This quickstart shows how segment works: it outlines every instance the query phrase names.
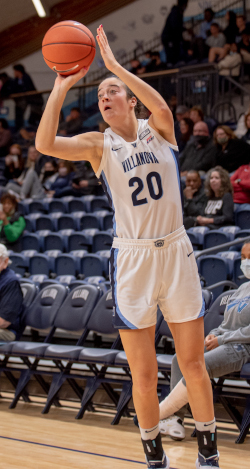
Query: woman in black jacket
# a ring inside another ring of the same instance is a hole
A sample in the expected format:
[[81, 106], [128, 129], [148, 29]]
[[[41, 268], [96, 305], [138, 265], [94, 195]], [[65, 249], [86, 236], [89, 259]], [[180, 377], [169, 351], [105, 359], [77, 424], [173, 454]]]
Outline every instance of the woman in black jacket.
[[216, 160], [216, 164], [220, 166], [226, 170], [230, 173], [236, 170], [241, 166], [250, 163], [250, 153], [248, 144], [242, 140], [237, 139], [233, 131], [227, 126], [223, 125], [219, 125], [214, 132], [214, 140], [217, 147]]
[[196, 219], [197, 225], [206, 226], [212, 229], [218, 229], [224, 226], [234, 224], [233, 218], [234, 210], [233, 196], [232, 195], [233, 191], [230, 179], [227, 171], [220, 166], [211, 169], [207, 174], [205, 182], [205, 190], [207, 197], [207, 203], [204, 205], [203, 216], [199, 215]]

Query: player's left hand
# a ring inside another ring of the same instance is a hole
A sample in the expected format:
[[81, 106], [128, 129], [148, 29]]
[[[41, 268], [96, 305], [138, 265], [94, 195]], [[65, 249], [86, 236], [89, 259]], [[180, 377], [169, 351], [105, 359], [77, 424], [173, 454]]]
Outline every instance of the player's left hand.
[[102, 25], [101, 24], [97, 30], [97, 37], [96, 37], [100, 50], [103, 60], [107, 69], [111, 71], [118, 65], [118, 63], [114, 56], [114, 55], [109, 45], [107, 37], [105, 33]]
[[206, 346], [206, 350], [209, 351], [210, 351], [218, 347], [219, 345], [218, 340], [217, 336], [216, 338], [215, 336], [210, 339], [209, 340], [209, 335], [206, 339], [205, 346]]

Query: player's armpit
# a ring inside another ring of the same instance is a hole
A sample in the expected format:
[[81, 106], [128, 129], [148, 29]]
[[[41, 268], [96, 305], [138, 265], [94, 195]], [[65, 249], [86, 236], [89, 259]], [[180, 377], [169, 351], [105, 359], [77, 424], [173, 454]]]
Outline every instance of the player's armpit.
[[174, 131], [174, 123], [172, 114], [168, 106], [164, 113], [163, 111], [161, 116], [162, 117], [151, 114], [149, 118], [149, 125], [161, 135], [165, 140], [173, 145], [177, 145], [177, 144]]

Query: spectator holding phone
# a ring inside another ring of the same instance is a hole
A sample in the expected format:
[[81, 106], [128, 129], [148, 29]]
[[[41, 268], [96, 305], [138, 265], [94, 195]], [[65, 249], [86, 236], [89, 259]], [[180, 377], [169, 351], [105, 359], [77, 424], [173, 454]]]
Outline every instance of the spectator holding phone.
[[24, 161], [22, 157], [22, 151], [21, 146], [17, 144], [12, 144], [9, 150], [9, 154], [5, 157], [5, 163], [4, 176], [7, 181], [17, 179], [21, 174], [23, 170], [24, 166]]

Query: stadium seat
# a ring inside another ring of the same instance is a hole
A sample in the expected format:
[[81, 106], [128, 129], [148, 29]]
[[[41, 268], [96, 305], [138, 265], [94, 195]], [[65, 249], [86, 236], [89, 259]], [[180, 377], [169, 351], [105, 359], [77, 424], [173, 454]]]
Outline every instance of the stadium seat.
[[38, 286], [41, 291], [42, 287], [42, 285], [47, 279], [48, 281], [48, 276], [45, 274], [35, 274], [30, 276], [29, 279], [31, 281]]
[[[231, 241], [230, 236], [227, 232], [225, 232], [218, 230], [212, 230], [210, 231], [209, 231], [204, 234], [203, 249], [206, 249], [226, 243]], [[226, 250], [229, 248], [225, 248]]]
[[39, 215], [35, 221], [35, 229], [34, 231], [46, 230], [53, 231], [55, 230], [54, 224], [52, 220], [50, 215], [43, 215], [39, 214]]
[[98, 217], [99, 221], [99, 229], [103, 231], [105, 231], [110, 228], [113, 228], [113, 224], [112, 222], [113, 218], [113, 214], [106, 210], [99, 210], [94, 212], [94, 214]]
[[243, 207], [238, 209], [235, 213], [235, 221], [236, 225], [240, 227], [242, 230], [249, 229], [250, 225], [250, 205], [249, 203], [249, 208]]
[[44, 236], [44, 251], [46, 251], [51, 250], [49, 251], [59, 250], [63, 252], [66, 248], [66, 244], [65, 239], [61, 233], [56, 233], [48, 232], [47, 235]]
[[54, 199], [48, 202], [48, 212], [51, 213], [59, 213], [57, 212], [66, 213], [67, 211], [67, 206], [65, 202], [62, 200]]
[[25, 229], [24, 233], [29, 232], [35, 231], [34, 230], [34, 225], [32, 221], [27, 217], [29, 216], [24, 216], [26, 225], [25, 228]]
[[109, 274], [109, 266], [110, 254], [110, 250], [101, 250], [96, 252], [96, 255], [100, 256], [102, 258], [104, 270], [106, 276], [110, 275]]
[[73, 215], [76, 220], [77, 220], [78, 230], [81, 231], [87, 229], [99, 229], [100, 225], [98, 216], [96, 214], [92, 214], [90, 213], [86, 214], [85, 212], [75, 212]]
[[78, 212], [85, 212], [86, 208], [85, 209], [85, 204], [83, 200], [79, 198], [73, 198], [72, 200], [68, 202], [68, 211], [69, 213]]
[[42, 238], [36, 233], [24, 233], [21, 239], [22, 252], [24, 250], [31, 250], [29, 249], [35, 250], [39, 252], [43, 250], [44, 248], [43, 238]]
[[95, 253], [101, 250], [107, 250], [112, 247], [113, 237], [109, 232], [105, 231], [100, 231], [93, 236], [93, 242], [92, 249], [94, 253]]
[[80, 272], [80, 259], [76, 257], [72, 257], [72, 255], [68, 254], [60, 254], [55, 260], [55, 271], [57, 275], [57, 276], [62, 275], [68, 275], [77, 276]]
[[248, 281], [248, 280], [244, 275], [241, 269], [240, 270], [241, 260], [240, 254], [239, 252], [239, 257], [234, 260], [233, 269], [233, 281], [239, 286]]
[[230, 279], [233, 279], [234, 273], [234, 267], [235, 259], [241, 258], [240, 257], [240, 253], [237, 251], [223, 251], [225, 252], [221, 252], [217, 253], [217, 255], [227, 260], [228, 265], [229, 269], [229, 275]]
[[[25, 216], [26, 226], [27, 231], [36, 231], [36, 220], [41, 217], [41, 214], [37, 213], [32, 213], [34, 214], [29, 214]], [[32, 228], [30, 230], [30, 226], [31, 224]], [[28, 227], [29, 225], [29, 229]]]
[[28, 273], [29, 265], [29, 259], [24, 256], [23, 254], [19, 253], [14, 253], [14, 252], [10, 254], [9, 257], [12, 263], [11, 264], [11, 269], [16, 273], [21, 275], [22, 277], [27, 271]]
[[62, 251], [58, 249], [53, 249], [55, 250], [48, 250], [43, 253], [49, 258], [50, 262], [50, 264], [52, 272], [55, 272], [55, 258], [62, 254]]
[[41, 200], [33, 200], [29, 205], [29, 214], [36, 213], [43, 213], [43, 214], [48, 212], [48, 208], [47, 203], [46, 203]]
[[29, 267], [29, 271], [31, 275], [36, 275], [43, 274], [49, 276], [49, 275], [53, 269], [53, 261], [52, 263], [50, 259], [46, 254], [38, 253], [37, 253], [30, 258]]
[[108, 200], [107, 200], [106, 196], [98, 196], [91, 195], [87, 196], [83, 196], [81, 199], [84, 201], [87, 213], [88, 212], [92, 212], [105, 209], [105, 208], [109, 208]]
[[55, 280], [61, 284], [66, 285], [64, 286], [68, 286], [72, 283], [70, 282], [74, 282], [76, 281], [76, 277], [72, 275], [60, 275], [58, 276], [57, 276]]
[[[212, 285], [218, 282], [228, 280], [230, 272], [227, 260], [215, 254], [216, 255], [210, 255], [204, 256], [198, 259], [198, 269], [200, 274], [205, 278], [206, 282], [206, 286]], [[224, 287], [222, 286], [212, 290], [215, 298], [222, 293]]]
[[22, 283], [20, 284], [23, 296], [23, 303], [26, 309], [27, 308], [32, 304], [32, 303], [37, 295], [39, 290], [37, 286], [33, 283]]
[[49, 214], [49, 216], [52, 222], [54, 227], [54, 231], [57, 231], [58, 220], [63, 214], [63, 212], [53, 212]]
[[76, 220], [71, 214], [63, 214], [65, 215], [61, 215], [61, 217], [55, 220], [54, 219], [55, 228], [56, 226], [56, 231], [58, 231], [66, 229], [70, 229], [75, 230], [78, 228]]
[[78, 250], [82, 248], [82, 249], [87, 250], [91, 249], [93, 240], [93, 236], [99, 231], [95, 229], [88, 229], [80, 232], [75, 232], [70, 235], [68, 239], [68, 251]]
[[240, 227], [236, 226], [224, 226], [226, 227], [222, 227], [218, 230], [220, 231], [228, 234], [230, 238], [230, 241], [233, 241], [235, 238], [237, 234], [240, 230]]
[[194, 227], [187, 230], [187, 233], [193, 245], [198, 245], [203, 246], [204, 240], [204, 236], [209, 230], [209, 228], [207, 227]]
[[96, 254], [86, 254], [81, 260], [81, 266], [80, 270], [82, 274], [86, 277], [93, 276], [102, 276], [104, 271], [104, 264], [102, 258]]

